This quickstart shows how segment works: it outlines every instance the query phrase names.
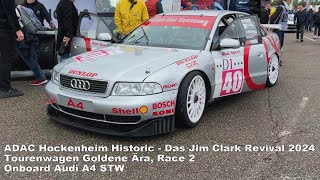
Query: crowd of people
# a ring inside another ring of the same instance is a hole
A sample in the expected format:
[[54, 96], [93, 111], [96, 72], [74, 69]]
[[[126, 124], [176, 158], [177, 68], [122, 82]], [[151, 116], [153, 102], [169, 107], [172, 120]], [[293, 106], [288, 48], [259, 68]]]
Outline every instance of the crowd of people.
[[[43, 29], [45, 19], [48, 22], [51, 29], [55, 28], [55, 25], [50, 15], [44, 5], [36, 0], [25, 0], [24, 4], [18, 5], [12, 0], [0, 0], [0, 87], [0, 99], [4, 98], [22, 96], [24, 93], [12, 87], [10, 82], [12, 61], [15, 57], [16, 53], [20, 54], [23, 60], [33, 72], [35, 76], [35, 80], [29, 85], [41, 85], [48, 82], [38, 62], [39, 54], [39, 40], [36, 35], [37, 30]], [[161, 0], [148, 0], [145, 2], [142, 0], [120, 0], [117, 5], [115, 12], [115, 22], [120, 38], [127, 35], [143, 22], [156, 15], [163, 12]], [[70, 56], [70, 52], [71, 48], [70, 43], [76, 33], [78, 25], [78, 12], [74, 4], [75, 0], [60, 0], [57, 6], [56, 11], [58, 23], [57, 48], [57, 51], [60, 56], [62, 61]]]
[[[39, 40], [35, 34], [36, 30], [44, 26], [44, 21], [47, 21], [51, 29], [55, 29], [55, 25], [50, 15], [44, 5], [36, 0], [26, 0], [20, 5], [16, 5], [13, 0], [0, 0], [0, 61], [0, 98], [12, 97], [24, 95], [22, 92], [11, 87], [10, 80], [11, 65], [17, 51], [24, 61], [33, 72], [35, 76], [35, 80], [29, 85], [41, 85], [48, 82], [38, 62], [39, 54]], [[116, 31], [120, 39], [126, 36], [143, 22], [156, 15], [163, 12], [161, 0], [148, 0], [145, 2], [142, 0], [119, 0], [116, 7], [114, 18], [116, 26]], [[58, 24], [57, 51], [60, 56], [62, 61], [70, 56], [70, 52], [71, 48], [70, 43], [76, 33], [78, 25], [78, 12], [74, 4], [75, 0], [60, 0], [56, 9]], [[278, 34], [282, 49], [284, 42], [284, 33], [288, 27], [287, 21], [290, 8], [291, 0], [280, 0], [274, 12], [271, 14], [271, 3], [267, 1], [261, 9], [259, 1], [253, 0], [250, 9], [250, 14], [257, 14], [262, 24], [279, 24], [280, 28], [274, 31]], [[295, 19], [297, 27], [297, 40], [303, 42], [303, 34], [304, 30], [310, 30], [314, 29], [314, 38], [320, 37], [320, 8], [316, 14], [311, 10], [306, 10], [300, 3], [295, 14]], [[187, 10], [211, 9], [218, 10], [224, 10], [218, 0], [213, 1], [195, 0], [181, 0], [182, 9]], [[198, 7], [199, 1], [204, 1], [204, 7]], [[35, 27], [29, 25], [34, 23]], [[32, 28], [36, 28], [35, 32]]]

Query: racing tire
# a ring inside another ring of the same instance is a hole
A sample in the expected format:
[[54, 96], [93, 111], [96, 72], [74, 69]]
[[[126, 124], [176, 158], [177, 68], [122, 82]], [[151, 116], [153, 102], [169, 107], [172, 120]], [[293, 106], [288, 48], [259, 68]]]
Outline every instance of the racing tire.
[[278, 56], [275, 54], [273, 54], [270, 58], [270, 60], [268, 64], [267, 77], [267, 81], [266, 86], [268, 87], [272, 87], [277, 83], [279, 75], [279, 71], [280, 63]]
[[199, 72], [195, 71], [188, 74], [183, 80], [179, 88], [177, 100], [176, 113], [177, 127], [186, 128], [191, 128], [196, 127], [199, 123], [204, 111], [206, 102], [206, 84], [203, 75]]

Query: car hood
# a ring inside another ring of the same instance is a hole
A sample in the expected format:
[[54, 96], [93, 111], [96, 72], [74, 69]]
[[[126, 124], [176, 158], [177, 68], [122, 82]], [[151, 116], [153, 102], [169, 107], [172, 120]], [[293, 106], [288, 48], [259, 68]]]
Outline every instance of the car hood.
[[61, 65], [60, 73], [63, 74], [75, 76], [83, 76], [88, 78], [112, 81], [120, 81], [141, 82], [150, 75], [180, 60], [195, 54], [199, 53], [199, 50], [188, 50], [164, 48], [133, 46], [123, 45], [115, 45], [110, 47], [88, 52], [71, 58]]

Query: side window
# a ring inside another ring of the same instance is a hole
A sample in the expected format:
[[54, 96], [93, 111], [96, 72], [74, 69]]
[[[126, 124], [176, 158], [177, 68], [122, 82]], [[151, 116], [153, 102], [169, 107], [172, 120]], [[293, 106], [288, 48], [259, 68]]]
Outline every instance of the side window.
[[216, 43], [219, 38], [224, 32], [230, 24], [234, 21], [235, 17], [235, 15], [228, 15], [224, 17], [219, 21], [219, 22], [218, 26], [215, 32], [213, 39], [213, 43]]
[[245, 41], [245, 45], [254, 44], [260, 43], [259, 42], [259, 36], [256, 24], [252, 18], [242, 18], [241, 21], [245, 35], [246, 40]]
[[107, 26], [98, 16], [88, 15], [89, 16], [84, 16], [81, 20], [80, 29], [80, 33], [81, 37], [93, 39], [97, 39], [99, 34], [102, 33], [109, 33], [111, 36], [112, 34]]
[[240, 42], [243, 42], [244, 35], [240, 21], [237, 20], [235, 21], [230, 25], [228, 27], [224, 32], [220, 38], [221, 39], [229, 38], [232, 39], [239, 40], [241, 45], [242, 45], [244, 44]]

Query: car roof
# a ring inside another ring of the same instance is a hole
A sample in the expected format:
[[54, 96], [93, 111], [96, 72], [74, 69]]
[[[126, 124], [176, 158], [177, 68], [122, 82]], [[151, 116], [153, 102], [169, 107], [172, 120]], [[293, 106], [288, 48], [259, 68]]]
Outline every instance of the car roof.
[[186, 10], [184, 11], [172, 12], [160, 14], [161, 15], [197, 15], [201, 16], [199, 15], [208, 16], [215, 16], [231, 14], [233, 13], [238, 14], [247, 14], [245, 13], [244, 13], [236, 11], [220, 10]]

